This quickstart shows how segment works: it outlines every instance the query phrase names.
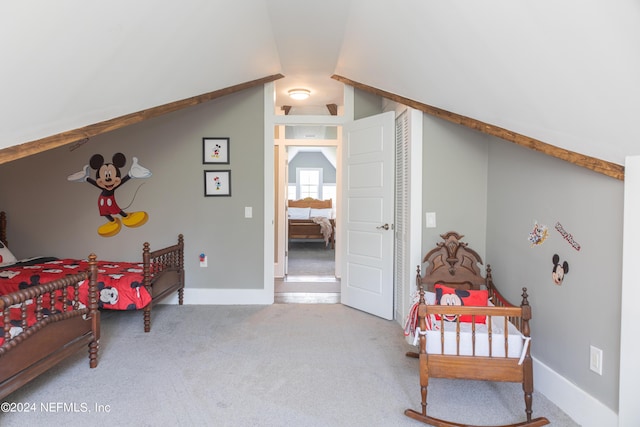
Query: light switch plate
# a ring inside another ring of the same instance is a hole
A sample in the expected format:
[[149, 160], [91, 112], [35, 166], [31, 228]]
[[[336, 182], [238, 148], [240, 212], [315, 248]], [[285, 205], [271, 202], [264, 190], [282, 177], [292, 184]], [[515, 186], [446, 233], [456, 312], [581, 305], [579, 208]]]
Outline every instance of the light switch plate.
[[245, 207], [245, 218], [252, 218], [252, 207]]
[[436, 213], [434, 212], [426, 212], [426, 228], [435, 228], [436, 226]]
[[590, 346], [590, 369], [597, 374], [602, 375], [602, 370], [603, 354], [602, 350], [594, 346]]

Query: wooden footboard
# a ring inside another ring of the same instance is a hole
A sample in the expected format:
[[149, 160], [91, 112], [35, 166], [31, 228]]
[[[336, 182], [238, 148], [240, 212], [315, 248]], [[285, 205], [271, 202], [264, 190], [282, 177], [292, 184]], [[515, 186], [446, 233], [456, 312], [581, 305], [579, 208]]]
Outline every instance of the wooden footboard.
[[[299, 200], [288, 200], [288, 206], [290, 209], [295, 208], [309, 209], [309, 216], [303, 219], [294, 218], [292, 217], [288, 219], [288, 239], [325, 239], [322, 230], [321, 225], [315, 222], [311, 218], [317, 215], [312, 211], [315, 209], [333, 209], [333, 204], [331, 199], [325, 200], [321, 200], [309, 197]], [[327, 244], [330, 244], [332, 249], [335, 249], [335, 219], [328, 216], [332, 231]], [[321, 214], [318, 216], [326, 216]]]
[[[288, 235], [289, 239], [324, 239], [322, 232], [321, 226], [311, 220], [302, 220], [290, 219], [288, 226]], [[335, 233], [332, 232], [328, 242], [331, 246], [332, 249], [335, 249]], [[329, 219], [332, 229], [335, 229], [335, 219]]]
[[[518, 319], [513, 325], [529, 325], [530, 311], [525, 287], [521, 307], [509, 306], [494, 307], [490, 306], [484, 307], [433, 305], [424, 304], [424, 296], [419, 307], [419, 326], [422, 332], [427, 329], [426, 319], [437, 316], [439, 320], [430, 329], [436, 329], [439, 342], [438, 349], [441, 354], [428, 354], [429, 376], [434, 377], [513, 382], [523, 382], [527, 375], [524, 360], [530, 359], [529, 334], [517, 329], [523, 335], [522, 348], [515, 349], [519, 357], [514, 357], [514, 349], [510, 348], [508, 319]], [[452, 324], [456, 340], [453, 354], [445, 354], [445, 322], [445, 318], [457, 318]], [[468, 355], [461, 350], [462, 323], [460, 319], [462, 315], [471, 316], [470, 333], [471, 348], [466, 350]], [[426, 353], [426, 340], [420, 335], [420, 353]], [[483, 334], [478, 333], [481, 324], [475, 320], [481, 317], [485, 318]], [[478, 348], [483, 344], [483, 352]]]
[[149, 332], [151, 328], [150, 322], [150, 318], [152, 307], [175, 292], [178, 292], [179, 305], [183, 305], [184, 281], [184, 242], [183, 235], [180, 234], [176, 245], [152, 251], [148, 242], [144, 244], [143, 252], [144, 285], [152, 297], [152, 301], [144, 309], [144, 328], [145, 332]]
[[[4, 397], [79, 350], [88, 347], [90, 368], [95, 368], [98, 363], [98, 353], [100, 333], [100, 316], [97, 299], [97, 269], [96, 256], [92, 254], [89, 258], [89, 271], [31, 287], [9, 294], [0, 296], [0, 312], [2, 313], [3, 341], [0, 347], [0, 399]], [[79, 289], [81, 281], [88, 281], [89, 303], [86, 307], [79, 300]]]

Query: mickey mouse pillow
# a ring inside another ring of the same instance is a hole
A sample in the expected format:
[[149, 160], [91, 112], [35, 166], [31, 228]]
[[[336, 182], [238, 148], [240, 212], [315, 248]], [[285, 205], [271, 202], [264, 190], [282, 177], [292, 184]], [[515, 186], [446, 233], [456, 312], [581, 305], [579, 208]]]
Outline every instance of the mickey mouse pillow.
[[[452, 288], [441, 284], [436, 284], [435, 287], [436, 301], [436, 305], [447, 305], [470, 306], [486, 307], [488, 300], [488, 290], [464, 290]], [[486, 316], [481, 316], [475, 315], [475, 322], [478, 324], [482, 324], [486, 323]], [[472, 321], [472, 315], [462, 315], [459, 321], [471, 323]], [[450, 316], [444, 315], [444, 321], [456, 321], [456, 316]], [[440, 315], [435, 318], [439, 320]]]

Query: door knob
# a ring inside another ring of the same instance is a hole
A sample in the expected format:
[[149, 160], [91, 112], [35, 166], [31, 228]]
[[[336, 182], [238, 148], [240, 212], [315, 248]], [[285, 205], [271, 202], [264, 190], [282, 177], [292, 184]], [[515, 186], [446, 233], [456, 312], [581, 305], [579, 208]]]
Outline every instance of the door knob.
[[385, 224], [377, 227], [375, 228], [380, 229], [388, 230], [389, 228], [389, 224]]

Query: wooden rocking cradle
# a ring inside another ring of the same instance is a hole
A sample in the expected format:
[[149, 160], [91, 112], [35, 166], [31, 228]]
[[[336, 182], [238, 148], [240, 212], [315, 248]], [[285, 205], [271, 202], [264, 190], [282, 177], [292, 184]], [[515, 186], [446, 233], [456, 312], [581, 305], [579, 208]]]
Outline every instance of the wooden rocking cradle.
[[[418, 314], [416, 335], [419, 343], [419, 353], [409, 352], [406, 356], [419, 358], [421, 401], [421, 411], [407, 409], [404, 413], [410, 418], [438, 427], [458, 427], [466, 425], [432, 417], [427, 414], [427, 394], [429, 378], [449, 378], [522, 383], [524, 394], [526, 421], [508, 425], [504, 427], [544, 426], [550, 422], [543, 417], [532, 419], [533, 369], [529, 346], [531, 310], [526, 289], [523, 289], [521, 306], [511, 305], [496, 289], [491, 276], [491, 269], [488, 264], [486, 277], [482, 277], [478, 266], [482, 261], [478, 254], [459, 240], [464, 236], [452, 231], [440, 236], [444, 239], [424, 257], [423, 263], [427, 263], [423, 277], [418, 266], [416, 280], [419, 291]], [[442, 285], [454, 290], [473, 291], [486, 290], [490, 303], [486, 306], [427, 304], [426, 293], [437, 291], [441, 294], [447, 290]]]

